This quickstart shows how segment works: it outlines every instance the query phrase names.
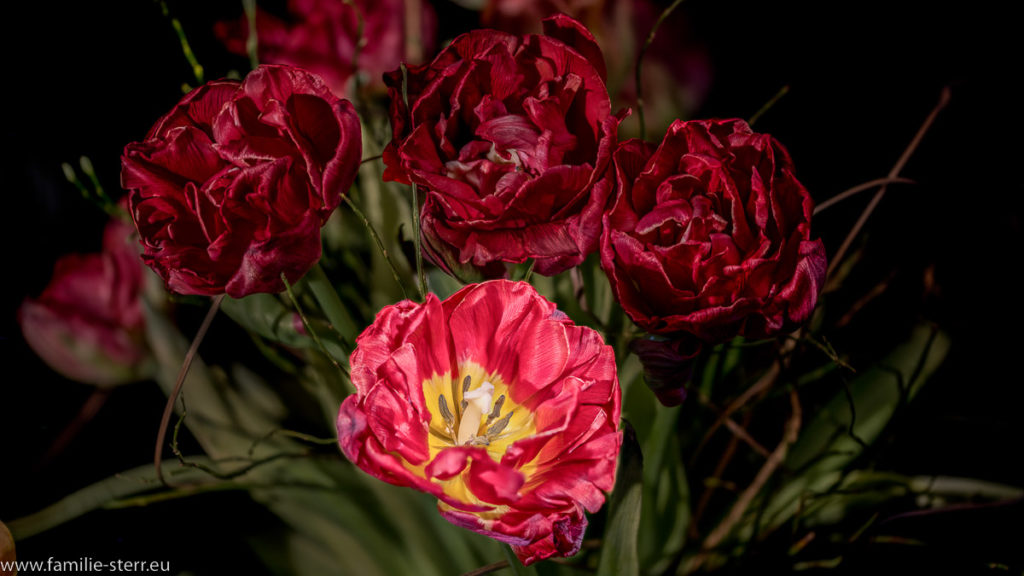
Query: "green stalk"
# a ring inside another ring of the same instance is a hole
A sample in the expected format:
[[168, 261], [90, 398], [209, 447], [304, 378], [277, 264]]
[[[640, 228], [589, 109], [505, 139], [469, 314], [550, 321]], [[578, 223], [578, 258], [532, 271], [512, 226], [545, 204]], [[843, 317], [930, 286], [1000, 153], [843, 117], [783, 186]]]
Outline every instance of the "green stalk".
[[641, 81], [642, 77], [642, 63], [645, 55], [650, 46], [653, 42], [657, 32], [664, 21], [684, 0], [676, 0], [661, 13], [653, 26], [640, 50], [636, 60], [635, 69], [635, 81], [637, 97], [637, 104], [638, 118], [640, 125], [640, 140], [646, 140], [646, 127], [644, 115], [643, 90]]
[[[426, 278], [423, 265], [420, 217], [420, 210], [417, 183], [411, 183], [412, 199], [412, 213], [414, 236], [414, 246], [416, 262], [417, 276], [419, 280], [418, 286], [421, 300], [425, 300], [427, 289]], [[407, 111], [409, 111], [408, 100], [408, 89], [407, 82], [408, 70], [403, 62], [400, 66], [402, 74], [402, 99]]]
[[252, 69], [256, 69], [259, 65], [258, 50], [258, 32], [256, 28], [256, 4], [255, 0], [242, 0], [242, 2], [248, 25], [248, 34], [246, 40], [246, 51], [250, 61], [250, 65]]
[[198, 85], [204, 84], [204, 69], [199, 63], [187, 39], [180, 21], [175, 17], [171, 16], [169, 9], [165, 1], [161, 0], [159, 3], [163, 16], [168, 17], [181, 45], [182, 51], [192, 70], [195, 79]]
[[359, 332], [358, 327], [345, 307], [333, 286], [318, 262], [303, 278], [325, 316], [348, 350], [352, 350], [352, 344], [355, 340]]
[[379, 235], [367, 217], [347, 195], [343, 195], [342, 199], [362, 221], [367, 230], [390, 269], [393, 277], [396, 283], [402, 291], [403, 298], [407, 298], [407, 294], [401, 280], [397, 269]]
[[[334, 365], [339, 371], [342, 377], [342, 382], [348, 382], [349, 374], [346, 368], [342, 366], [336, 358], [330, 354], [317, 334], [313, 329], [308, 319], [303, 312], [299, 303], [293, 292], [291, 285], [288, 281], [284, 273], [282, 271], [281, 278], [287, 294], [291, 300], [306, 330], [310, 335], [321, 351]], [[344, 345], [346, 355], [351, 349], [347, 342]], [[351, 387], [346, 385], [346, 392], [350, 393], [354, 391]]]
[[415, 256], [418, 281], [418, 288], [421, 301], [425, 300], [427, 289], [426, 278], [423, 263], [421, 242], [420, 211], [418, 193], [418, 188], [416, 183], [411, 183], [413, 219], [414, 241]]

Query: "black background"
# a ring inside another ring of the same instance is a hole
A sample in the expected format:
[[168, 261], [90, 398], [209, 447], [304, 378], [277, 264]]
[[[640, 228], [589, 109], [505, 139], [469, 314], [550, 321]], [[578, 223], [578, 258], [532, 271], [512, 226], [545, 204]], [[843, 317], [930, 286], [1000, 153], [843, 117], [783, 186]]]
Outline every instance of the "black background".
[[[902, 174], [919, 184], [893, 187], [867, 226], [869, 259], [862, 276], [868, 284], [894, 273], [889, 289], [866, 312], [857, 330], [838, 335], [837, 347], [857, 357], [897, 341], [912, 320], [929, 319], [951, 333], [955, 345], [941, 372], [914, 404], [879, 454], [880, 465], [902, 473], [968, 476], [1024, 487], [1020, 463], [1022, 433], [1020, 360], [1023, 294], [1016, 276], [1022, 262], [1021, 97], [1011, 82], [1021, 73], [1020, 45], [1012, 39], [1009, 16], [976, 2], [945, 8], [933, 3], [868, 1], [849, 3], [799, 1], [733, 2], [690, 0], [681, 7], [711, 58], [715, 82], [699, 117], [749, 117], [786, 84], [791, 91], [757, 123], [757, 131], [772, 133], [792, 152], [798, 176], [818, 201], [888, 173], [947, 85], [953, 97]], [[0, 519], [10, 521], [119, 470], [148, 463], [164, 398], [152, 383], [117, 388], [94, 420], [51, 462], [39, 460], [92, 391], [53, 373], [25, 346], [14, 315], [22, 298], [41, 292], [60, 253], [97, 250], [105, 217], [64, 180], [59, 165], [89, 155], [106, 189], [117, 194], [120, 150], [138, 138], [181, 97], [181, 83], [193, 81], [173, 31], [155, 2], [118, 0], [110, 2], [15, 3], [5, 10], [2, 59], [3, 196], [3, 290], [0, 341]], [[175, 569], [202, 574], [261, 573], [243, 539], [274, 522], [239, 494], [190, 498], [175, 505], [93, 514], [18, 545], [19, 558], [78, 557], [171, 560]], [[1022, 563], [1021, 552], [1003, 543], [1022, 541], [1020, 508], [936, 520], [922, 529], [937, 541], [923, 561], [939, 564], [987, 545], [1007, 564]], [[213, 21], [239, 13], [237, 2], [172, 3], [210, 80], [246, 64], [226, 54], [209, 33]], [[814, 225], [831, 256], [869, 198], [865, 195], [823, 213]], [[473, 24], [473, 15], [449, 4], [439, 4], [444, 39]], [[934, 288], [926, 291], [923, 277], [932, 269]]]

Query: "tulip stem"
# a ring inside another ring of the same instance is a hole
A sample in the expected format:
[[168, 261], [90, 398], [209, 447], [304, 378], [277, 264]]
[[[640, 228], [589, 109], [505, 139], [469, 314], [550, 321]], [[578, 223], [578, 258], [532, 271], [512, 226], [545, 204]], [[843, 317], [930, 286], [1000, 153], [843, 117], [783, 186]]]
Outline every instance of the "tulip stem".
[[337, 292], [318, 262], [303, 278], [334, 331], [341, 339], [343, 345], [350, 350], [351, 346], [359, 332], [357, 325], [340, 299]]
[[359, 59], [363, 48], [367, 42], [367, 40], [364, 35], [365, 22], [363, 12], [353, 0], [342, 0], [342, 3], [352, 9], [356, 17], [357, 23], [357, 39], [353, 50], [352, 63], [353, 68], [356, 72], [353, 76], [353, 82], [355, 86], [354, 93], [358, 94], [360, 92], [361, 82], [359, 71]]
[[[414, 246], [418, 283], [421, 301], [425, 299], [427, 289], [425, 273], [423, 267], [420, 210], [417, 183], [411, 182], [412, 202], [412, 210], [414, 237]], [[408, 98], [408, 71], [404, 63], [400, 63], [400, 67], [402, 75], [402, 100], [407, 112], [409, 111]]]
[[163, 475], [162, 464], [163, 445], [166, 438], [167, 429], [175, 403], [180, 395], [188, 372], [195, 355], [221, 305], [225, 295], [221, 294], [214, 298], [210, 307], [185, 356], [175, 384], [168, 398], [160, 423], [154, 453], [154, 471], [159, 482], [165, 486], [171, 486]]
[[418, 283], [417, 283], [421, 301], [425, 300], [427, 290], [425, 273], [423, 264], [421, 240], [420, 211], [418, 193], [418, 189], [416, 183], [411, 183], [413, 215], [414, 245]]
[[747, 123], [749, 126], [753, 126], [760, 117], [769, 110], [784, 96], [788, 93], [790, 89], [789, 85], [784, 85], [778, 92], [757, 111], [754, 115], [750, 117]]
[[256, 4], [255, 0], [242, 0], [242, 3], [248, 26], [248, 32], [245, 45], [251, 68], [255, 69], [259, 66], [258, 49], [258, 31], [256, 25]]
[[528, 567], [523, 565], [516, 556], [510, 545], [501, 546], [505, 555], [508, 567], [511, 573], [515, 576], [537, 576], [536, 570], [532, 567]]
[[110, 395], [112, 388], [106, 387], [97, 387], [86, 400], [75, 417], [63, 430], [36, 465], [35, 470], [43, 469], [59, 454], [63, 451], [78, 434], [95, 416], [103, 406]]
[[[348, 340], [340, 331], [331, 314], [326, 310], [331, 309], [340, 322], [352, 322], [325, 275], [320, 268], [320, 275], [315, 274], [312, 269], [307, 275], [307, 284], [313, 293], [321, 308], [335, 329], [342, 341], [344, 352], [347, 354], [351, 348]], [[293, 304], [306, 330], [325, 356], [332, 362], [342, 375], [342, 380], [348, 394], [354, 391], [348, 383], [349, 373], [326, 348], [304, 313], [283, 271], [281, 276], [286, 292]], [[327, 291], [333, 294], [333, 298], [328, 294], [318, 294]], [[313, 269], [319, 269], [318, 263]], [[317, 279], [316, 276], [323, 276]], [[322, 285], [326, 283], [326, 288]], [[328, 303], [324, 304], [325, 299]]]
[[642, 63], [645, 55], [650, 46], [653, 42], [657, 32], [663, 22], [685, 0], [675, 0], [672, 4], [665, 9], [659, 16], [649, 33], [637, 56], [635, 68], [635, 83], [637, 98], [637, 104], [638, 118], [640, 126], [640, 140], [646, 140], [646, 126], [644, 114], [642, 75]]
[[358, 207], [355, 203], [351, 201], [347, 195], [343, 195], [342, 199], [362, 221], [367, 230], [390, 269], [393, 277], [396, 283], [402, 291], [403, 298], [408, 298], [405, 288], [401, 280], [397, 269], [381, 239], [372, 224], [363, 212]]
[[536, 261], [535, 259], [531, 259], [528, 267], [522, 279], [523, 282], [529, 283], [532, 276]]

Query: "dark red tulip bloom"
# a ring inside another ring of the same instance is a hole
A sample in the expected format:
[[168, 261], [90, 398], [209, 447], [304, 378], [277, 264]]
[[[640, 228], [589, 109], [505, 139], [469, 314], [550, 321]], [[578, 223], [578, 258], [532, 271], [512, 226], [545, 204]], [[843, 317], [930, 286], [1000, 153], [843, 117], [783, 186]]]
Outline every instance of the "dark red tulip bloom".
[[477, 30], [458, 37], [428, 65], [409, 67], [406, 87], [408, 107], [403, 97], [403, 78], [399, 70], [388, 74], [393, 140], [384, 151], [385, 179], [416, 183], [426, 194], [421, 216], [425, 253], [435, 264], [457, 275], [475, 271], [492, 278], [506, 274], [506, 263], [520, 263], [533, 258], [538, 272], [549, 276], [576, 265], [597, 249], [601, 216], [609, 195], [608, 182], [603, 182], [621, 118], [612, 115], [600, 51], [589, 32], [575, 20], [562, 16], [545, 20], [546, 35], [513, 35], [492, 30]]
[[127, 145], [122, 158], [122, 185], [129, 190], [130, 209], [144, 249], [143, 258], [165, 281], [171, 290], [185, 294], [244, 296], [256, 292], [278, 292], [284, 289], [280, 276], [283, 272], [291, 282], [300, 279], [319, 259], [321, 253], [320, 230], [354, 180], [361, 157], [360, 123], [350, 103], [333, 95], [320, 78], [297, 68], [267, 65], [249, 74], [241, 83], [229, 80], [213, 81], [190, 92], [152, 128], [144, 141]]
[[636, 140], [626, 141], [615, 154], [617, 192], [612, 208], [605, 214], [600, 259], [619, 302], [638, 326], [654, 334], [690, 333], [706, 341], [722, 341], [738, 335], [760, 339], [795, 328], [811, 315], [824, 279], [826, 260], [822, 242], [810, 238], [811, 196], [795, 177], [787, 151], [771, 136], [755, 133], [741, 120], [675, 121], [657, 150]]
[[352, 379], [358, 393], [345, 399], [337, 421], [339, 443], [344, 454], [367, 473], [393, 484], [415, 488], [438, 497], [440, 512], [451, 522], [510, 544], [524, 564], [553, 556], [569, 556], [578, 551], [587, 522], [584, 512], [596, 512], [613, 486], [621, 435], [618, 431], [620, 396], [613, 351], [589, 328], [577, 326], [526, 283], [498, 280], [468, 286], [442, 302], [430, 293], [424, 305], [406, 301], [384, 308], [359, 338], [351, 362]]

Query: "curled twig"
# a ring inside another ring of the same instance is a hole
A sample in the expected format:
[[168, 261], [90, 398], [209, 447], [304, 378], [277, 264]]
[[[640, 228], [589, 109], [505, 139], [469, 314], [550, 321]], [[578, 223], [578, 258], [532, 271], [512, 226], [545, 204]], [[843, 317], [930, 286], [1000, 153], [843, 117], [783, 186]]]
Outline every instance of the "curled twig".
[[221, 294], [215, 297], [208, 312], [195, 336], [182, 364], [177, 380], [168, 398], [160, 423], [154, 451], [154, 468], [157, 479], [165, 486], [170, 486], [162, 471], [162, 463], [163, 445], [166, 438], [167, 429], [175, 403], [181, 392], [190, 367], [199, 347], [220, 307], [225, 295]]

